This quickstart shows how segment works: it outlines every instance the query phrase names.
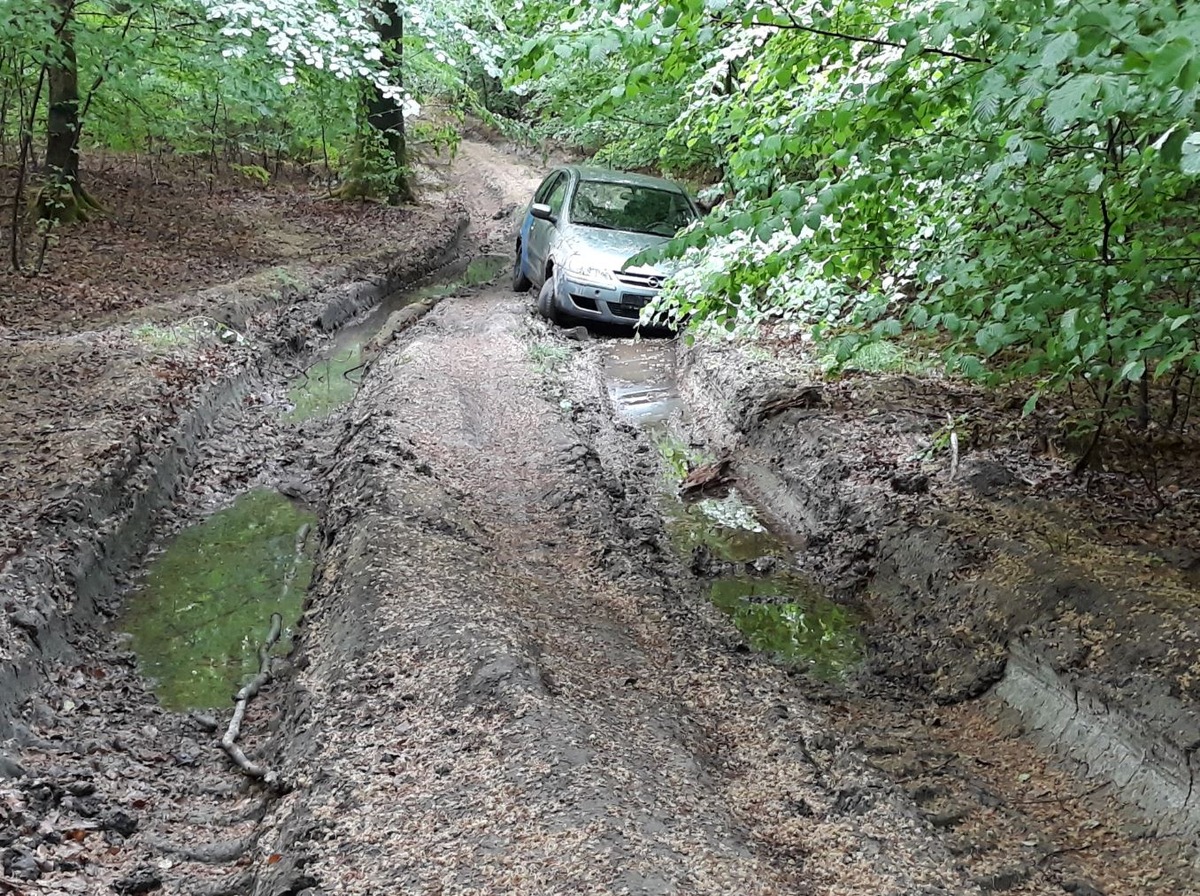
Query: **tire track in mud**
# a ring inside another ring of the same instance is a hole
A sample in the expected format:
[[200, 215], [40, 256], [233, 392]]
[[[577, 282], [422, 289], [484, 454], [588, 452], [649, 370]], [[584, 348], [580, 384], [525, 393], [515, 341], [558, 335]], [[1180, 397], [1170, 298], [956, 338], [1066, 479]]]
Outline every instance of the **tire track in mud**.
[[543, 396], [532, 360], [528, 300], [494, 290], [444, 303], [377, 363], [351, 412], [356, 434], [340, 449], [324, 534], [327, 548], [306, 619], [296, 692], [284, 729], [285, 766], [297, 788], [274, 809], [264, 850], [285, 857], [260, 873], [255, 893], [275, 894], [301, 883], [338, 893], [846, 893], [898, 894], [976, 892], [908, 800], [866, 767], [777, 669], [725, 649], [662, 582], [644, 572], [649, 559], [619, 515], [621, 490], [558, 406]]

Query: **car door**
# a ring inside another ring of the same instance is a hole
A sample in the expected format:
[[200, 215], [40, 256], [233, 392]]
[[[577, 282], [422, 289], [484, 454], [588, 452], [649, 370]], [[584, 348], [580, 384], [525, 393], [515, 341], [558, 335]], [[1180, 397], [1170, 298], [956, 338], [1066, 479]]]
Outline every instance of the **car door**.
[[527, 266], [527, 272], [534, 283], [539, 286], [543, 283], [546, 265], [556, 233], [558, 219], [561, 215], [568, 184], [568, 173], [561, 170], [550, 175], [534, 195], [534, 202], [550, 205], [555, 221], [546, 221], [529, 217], [529, 232], [526, 238], [525, 247]]

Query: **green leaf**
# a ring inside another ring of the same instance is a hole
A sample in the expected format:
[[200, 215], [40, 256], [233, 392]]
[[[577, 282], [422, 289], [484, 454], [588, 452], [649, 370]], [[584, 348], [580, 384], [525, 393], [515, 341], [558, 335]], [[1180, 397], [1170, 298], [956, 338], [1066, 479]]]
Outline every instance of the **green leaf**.
[[1146, 369], [1145, 359], [1139, 358], [1129, 360], [1121, 369], [1117, 378], [1119, 380], [1127, 380], [1133, 382], [1141, 381]]
[[1164, 45], [1152, 58], [1149, 69], [1151, 83], [1161, 87], [1168, 85], [1175, 81], [1183, 70], [1195, 57], [1196, 51], [1192, 41], [1184, 37], [1177, 37]]

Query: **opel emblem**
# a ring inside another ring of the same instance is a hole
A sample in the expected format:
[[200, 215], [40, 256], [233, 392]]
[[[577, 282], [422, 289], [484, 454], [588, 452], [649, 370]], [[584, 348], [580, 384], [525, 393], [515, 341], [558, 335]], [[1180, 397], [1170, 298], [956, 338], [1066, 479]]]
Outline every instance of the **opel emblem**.
[[652, 288], [656, 289], [661, 287], [663, 282], [663, 278], [658, 276], [653, 276], [648, 279], [648, 285]]

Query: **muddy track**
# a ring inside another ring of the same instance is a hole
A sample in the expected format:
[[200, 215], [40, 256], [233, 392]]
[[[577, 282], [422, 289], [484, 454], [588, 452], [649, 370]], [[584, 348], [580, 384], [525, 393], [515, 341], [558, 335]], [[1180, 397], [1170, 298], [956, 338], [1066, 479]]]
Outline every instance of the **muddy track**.
[[531, 356], [529, 301], [500, 289], [444, 304], [379, 361], [351, 411], [353, 434], [340, 448], [323, 536], [327, 547], [304, 625], [294, 701], [285, 720], [285, 765], [297, 788], [272, 811], [279, 833], [267, 849], [289, 857], [259, 879], [256, 893], [282, 893], [288, 880], [311, 879], [327, 892], [630, 893], [969, 893], [975, 891], [905, 798], [864, 765], [779, 670], [726, 649], [651, 571], [655, 564], [623, 523], [625, 492], [562, 408], [543, 393]]
[[[577, 343], [533, 316], [531, 298], [492, 286], [460, 290], [412, 328], [389, 333], [359, 370], [364, 382], [352, 404], [329, 417], [289, 423], [279, 413], [296, 367], [267, 358], [185, 432], [142, 514], [99, 531], [126, 544], [103, 547], [98, 608], [110, 610], [152, 532], [165, 537], [254, 487], [280, 488], [320, 512], [320, 553], [295, 652], [245, 720], [246, 751], [281, 777], [285, 793], [271, 792], [233, 770], [215, 740], [228, 715], [168, 713], [157, 704], [123, 639], [102, 628], [96, 612], [61, 630], [43, 676], [26, 675], [31, 696], [10, 719], [19, 737], [0, 750], [0, 889], [18, 893], [165, 892], [189, 894], [524, 893], [968, 894], [982, 892], [1172, 896], [1194, 891], [1190, 840], [1167, 837], [1117, 806], [1111, 793], [1060, 768], [1021, 736], [1021, 725], [987, 700], [945, 705], [867, 670], [857, 679], [831, 682], [754, 652], [708, 596], [716, 575], [758, 576], [794, 564], [799, 533], [780, 528], [775, 554], [740, 563], [678, 548], [663, 513], [665, 460], [646, 422], [652, 417], [684, 445], [703, 450], [710, 438], [673, 391], [674, 347], [617, 337]], [[465, 144], [463, 159], [478, 183], [454, 197], [472, 214], [471, 253], [508, 252], [514, 206], [537, 176], [488, 146]], [[288, 354], [306, 350], [314, 318], [327, 330], [378, 298], [368, 287], [350, 285], [309, 307], [279, 341]], [[620, 394], [605, 372], [613, 354], [646, 365], [647, 377]], [[861, 556], [830, 552], [830, 580], [853, 577]], [[921, 655], [915, 642], [894, 645], [899, 655]]]
[[302, 368], [317, 350], [322, 334], [334, 330], [410, 281], [454, 261], [467, 219], [460, 213], [449, 216], [443, 227], [410, 257], [366, 271], [346, 272], [347, 279], [296, 295], [281, 292], [280, 305], [258, 300], [254, 327], [247, 324], [253, 310], [235, 303], [227, 310], [248, 337], [211, 381], [195, 391], [187, 407], [147, 408], [146, 417], [153, 420], [148, 433], [124, 433], [119, 460], [87, 474], [83, 481], [64, 483], [43, 499], [34, 528], [26, 533], [21, 551], [0, 566], [0, 591], [4, 596], [0, 633], [7, 636], [0, 655], [0, 737], [11, 733], [16, 704], [36, 684], [39, 664], [74, 658], [74, 641], [87, 637], [118, 604], [120, 581], [138, 565], [156, 531], [161, 531], [160, 514], [169, 513], [205, 444], [217, 435], [223, 422], [238, 418], [239, 406], [255, 402], [285, 370]]

